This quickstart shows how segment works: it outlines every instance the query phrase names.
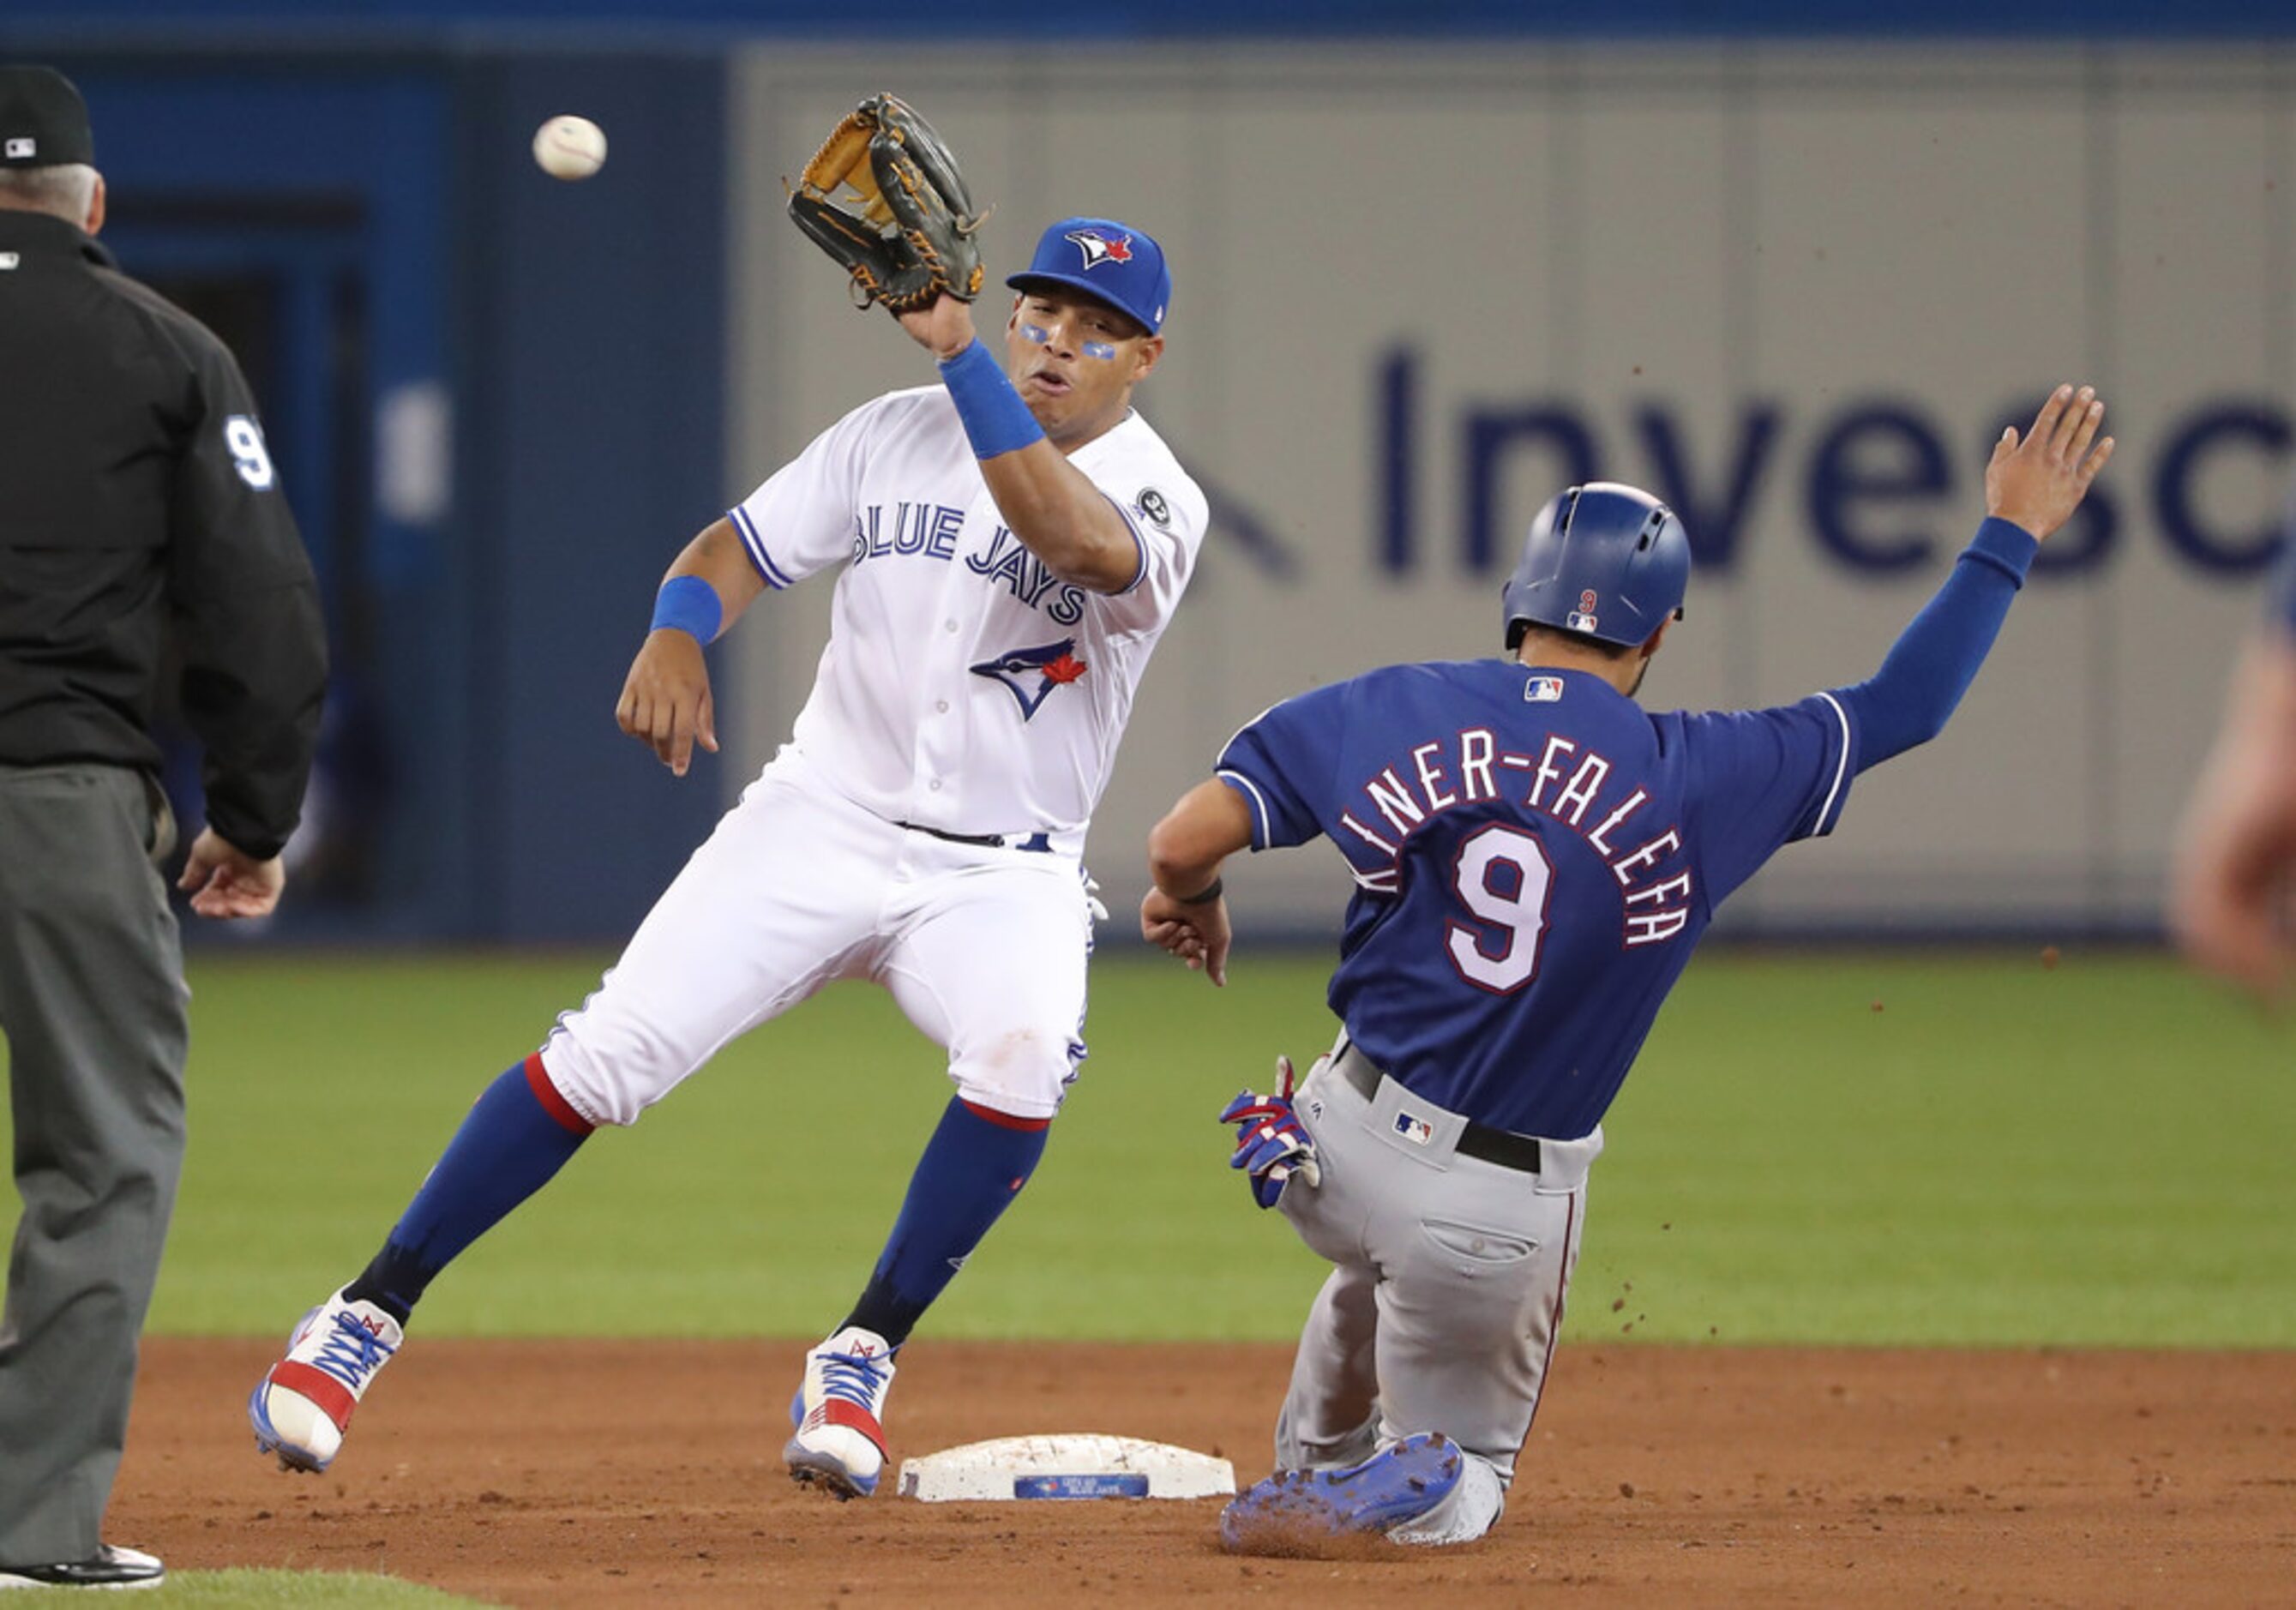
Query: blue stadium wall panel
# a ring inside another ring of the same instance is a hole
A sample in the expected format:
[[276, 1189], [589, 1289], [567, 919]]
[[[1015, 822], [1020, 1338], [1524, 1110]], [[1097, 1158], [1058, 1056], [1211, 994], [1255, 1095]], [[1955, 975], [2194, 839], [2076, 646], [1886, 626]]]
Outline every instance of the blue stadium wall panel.
[[[714, 767], [678, 782], [614, 726], [614, 703], [662, 571], [693, 532], [721, 513], [726, 327], [726, 65], [715, 54], [412, 49], [213, 52], [113, 45], [37, 48], [83, 86], [114, 204], [105, 235], [128, 269], [191, 300], [241, 350], [328, 601], [336, 676], [293, 891], [269, 939], [588, 941], [625, 935], [708, 829], [729, 788]], [[611, 161], [593, 180], [565, 185], [539, 173], [529, 142], [544, 117], [578, 109], [611, 130]], [[197, 819], [196, 757], [179, 764], [187, 816]], [[249, 935], [191, 925], [195, 940], [240, 943]]]
[[[707, 761], [681, 781], [614, 727], [613, 710], [629, 661], [643, 639], [660, 574], [687, 538], [721, 513], [725, 352], [724, 68], [712, 59], [486, 58], [456, 70], [462, 168], [456, 199], [464, 301], [456, 321], [469, 370], [470, 538], [485, 568], [479, 579], [477, 742], [479, 931], [521, 941], [625, 934], [707, 831], [719, 804], [718, 776]], [[575, 110], [610, 130], [610, 161], [594, 179], [569, 185], [542, 176], [529, 154], [530, 134], [546, 116]]]

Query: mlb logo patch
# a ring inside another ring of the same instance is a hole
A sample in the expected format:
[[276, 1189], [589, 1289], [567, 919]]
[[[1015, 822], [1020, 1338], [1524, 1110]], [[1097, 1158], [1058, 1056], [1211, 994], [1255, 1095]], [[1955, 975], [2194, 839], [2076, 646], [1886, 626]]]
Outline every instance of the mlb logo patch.
[[5, 143], [5, 159], [11, 160], [29, 160], [37, 154], [37, 141], [31, 136], [9, 137]]
[[0, 271], [8, 271], [17, 269], [20, 261], [20, 254], [12, 251], [0, 251]]
[[1394, 1121], [1395, 1132], [1407, 1141], [1417, 1146], [1424, 1146], [1431, 1143], [1433, 1130], [1431, 1124], [1405, 1113], [1398, 1113]]
[[1560, 678], [1546, 676], [1530, 678], [1526, 686], [1524, 698], [1527, 702], [1558, 702], [1563, 695], [1564, 685]]

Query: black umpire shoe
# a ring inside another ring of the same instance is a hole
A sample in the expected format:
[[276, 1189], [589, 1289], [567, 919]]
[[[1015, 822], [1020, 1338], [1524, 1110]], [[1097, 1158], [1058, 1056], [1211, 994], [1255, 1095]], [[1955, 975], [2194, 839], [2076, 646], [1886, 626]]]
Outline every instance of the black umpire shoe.
[[164, 1566], [158, 1557], [129, 1548], [103, 1544], [94, 1556], [79, 1561], [33, 1565], [0, 1565], [0, 1589], [38, 1587], [84, 1587], [94, 1589], [128, 1589], [159, 1586], [164, 1580]]

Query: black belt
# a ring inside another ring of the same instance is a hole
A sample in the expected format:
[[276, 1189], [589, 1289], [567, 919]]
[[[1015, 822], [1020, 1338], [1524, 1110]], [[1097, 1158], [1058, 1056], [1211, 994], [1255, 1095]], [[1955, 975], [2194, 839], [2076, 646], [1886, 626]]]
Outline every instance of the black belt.
[[[1540, 1140], [1463, 1120], [1463, 1128], [1454, 1148], [1459, 1154], [1510, 1169], [1535, 1174], [1541, 1171]], [[1351, 1045], [1336, 1059], [1349, 1082], [1367, 1099], [1374, 1098], [1381, 1080], [1387, 1077]]]
[[1048, 835], [1043, 832], [1025, 836], [990, 834], [972, 834], [955, 833], [906, 821], [896, 821], [893, 825], [905, 830], [923, 834], [948, 842], [977, 847], [1007, 847], [1033, 851], [1049, 851]]

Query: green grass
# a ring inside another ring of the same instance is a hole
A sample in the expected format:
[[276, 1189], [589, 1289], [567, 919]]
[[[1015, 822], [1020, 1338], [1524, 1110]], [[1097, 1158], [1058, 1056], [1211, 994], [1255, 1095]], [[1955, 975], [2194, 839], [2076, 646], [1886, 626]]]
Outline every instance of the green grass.
[[[1692, 965], [1607, 1123], [1568, 1336], [1691, 1340], [2296, 1346], [2296, 1036], [2152, 955], [2074, 955], [2046, 972], [2030, 952], [1772, 957], [1714, 952]], [[949, 1093], [937, 1054], [877, 990], [840, 985], [736, 1045], [632, 1130], [603, 1132], [544, 1195], [472, 1249], [435, 1287], [421, 1316], [426, 1334], [814, 1335], [844, 1313], [890, 1223], [911, 1164]], [[196, 957], [191, 1154], [152, 1328], [176, 1333], [279, 1332], [370, 1254], [480, 1088], [592, 985], [604, 957], [331, 957], [302, 961]], [[1321, 1274], [1276, 1217], [1250, 1208], [1211, 1115], [1284, 1049], [1303, 1064], [1330, 1039], [1320, 957], [1247, 952], [1224, 993], [1147, 955], [1104, 957], [1095, 973], [1091, 1058], [1037, 1177], [929, 1321], [940, 1335], [1290, 1338]]]
[[[2296, 1343], [2295, 1035], [2154, 956], [2077, 957], [2048, 973], [2027, 952], [1967, 959], [1707, 960], [1694, 965], [1606, 1126], [1613, 1143], [1596, 1176], [1576, 1315], [1582, 1339], [1647, 1312], [1636, 1335], [1776, 1341], [2286, 1346]], [[1628, 1309], [1612, 1316], [1608, 1304], [1632, 1280]]]

